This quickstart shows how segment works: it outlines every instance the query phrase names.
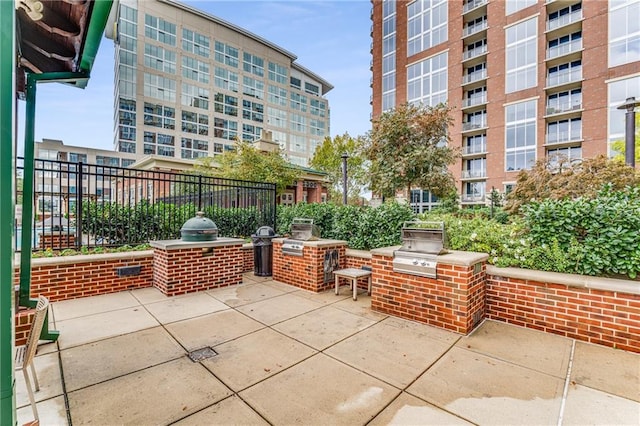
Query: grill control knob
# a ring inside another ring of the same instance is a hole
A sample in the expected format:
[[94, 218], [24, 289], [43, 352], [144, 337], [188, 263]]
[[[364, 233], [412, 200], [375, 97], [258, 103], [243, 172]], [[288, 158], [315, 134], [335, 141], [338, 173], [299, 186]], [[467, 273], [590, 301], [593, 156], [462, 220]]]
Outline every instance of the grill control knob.
[[427, 262], [426, 261], [422, 261], [421, 264], [421, 266], [426, 266], [427, 264]]
[[413, 259], [415, 260], [412, 261], [413, 265], [418, 265], [418, 260]]

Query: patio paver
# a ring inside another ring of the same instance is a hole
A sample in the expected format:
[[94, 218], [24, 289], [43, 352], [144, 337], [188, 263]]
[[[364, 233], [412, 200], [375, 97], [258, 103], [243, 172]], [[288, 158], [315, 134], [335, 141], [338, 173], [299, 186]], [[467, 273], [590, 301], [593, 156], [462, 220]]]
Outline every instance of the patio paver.
[[192, 425], [196, 426], [209, 425], [268, 425], [268, 423], [263, 419], [245, 403], [241, 399], [234, 395], [209, 407], [174, 424], [175, 425], [183, 426]]
[[637, 402], [610, 394], [594, 389], [578, 385], [573, 385], [569, 388], [563, 418], [563, 425], [585, 425], [589, 424], [606, 425], [640, 425], [640, 407]]
[[231, 307], [236, 307], [263, 300], [284, 294], [284, 292], [273, 287], [257, 283], [255, 284], [243, 285], [226, 287], [208, 291], [210, 295]]
[[423, 375], [407, 388], [407, 392], [456, 414], [477, 424], [536, 424], [557, 424], [563, 395], [564, 380], [501, 360], [460, 348], [454, 347]]
[[128, 291], [121, 292], [61, 301], [52, 304], [52, 309], [57, 322], [103, 312], [118, 310], [125, 308], [139, 306], [140, 302]]
[[318, 354], [240, 393], [241, 397], [272, 424], [300, 424], [307, 425], [320, 423], [330, 425], [346, 425], [363, 424], [377, 414], [399, 394], [399, 390], [377, 379], [358, 371], [322, 354]]
[[323, 304], [306, 298], [287, 293], [273, 298], [238, 307], [237, 310], [252, 318], [266, 325], [272, 325], [305, 313], [323, 306]]
[[451, 425], [470, 426], [473, 424], [463, 419], [441, 409], [413, 396], [403, 392], [371, 422], [368, 426], [398, 425], [418, 425], [422, 424], [429, 425]]
[[162, 324], [166, 324], [223, 310], [230, 308], [205, 292], [201, 292], [169, 298], [166, 300], [150, 303], [145, 305], [146, 309]]

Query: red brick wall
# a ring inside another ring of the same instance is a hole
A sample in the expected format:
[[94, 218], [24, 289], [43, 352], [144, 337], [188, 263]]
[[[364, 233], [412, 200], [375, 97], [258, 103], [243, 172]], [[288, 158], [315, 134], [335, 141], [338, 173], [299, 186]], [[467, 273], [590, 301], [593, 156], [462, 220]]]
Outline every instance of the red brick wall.
[[374, 254], [372, 258], [373, 273], [372, 278], [373, 289], [371, 302], [373, 310], [466, 334], [484, 317], [484, 292], [485, 270], [484, 265], [477, 274], [472, 266], [447, 265], [439, 263], [437, 267], [437, 279], [423, 277], [393, 271], [393, 257]]
[[39, 249], [45, 249], [49, 248], [53, 250], [60, 250], [65, 249], [70, 247], [74, 247], [75, 243], [75, 235], [73, 234], [62, 233], [58, 234], [42, 234], [42, 232], [39, 236]]
[[640, 295], [600, 290], [504, 277], [487, 275], [487, 317], [493, 319], [589, 342], [636, 352], [640, 352]]
[[15, 346], [22, 346], [26, 344], [31, 325], [35, 314], [35, 309], [25, 309], [21, 310], [15, 314]]
[[[109, 258], [101, 261], [101, 255], [87, 256], [72, 256], [61, 258], [60, 263], [41, 263], [35, 258], [32, 263], [31, 284], [30, 291], [32, 299], [40, 295], [46, 296], [50, 302], [98, 295], [151, 286], [152, 280], [153, 258], [150, 251], [146, 256], [131, 258]], [[141, 274], [133, 276], [118, 277], [116, 268], [141, 265]], [[15, 284], [18, 284], [19, 268], [15, 268]]]
[[153, 286], [157, 287], [165, 294], [171, 296], [215, 288], [238, 284], [242, 282], [243, 254], [240, 245], [227, 245], [229, 246], [213, 247], [211, 253], [202, 248], [193, 248], [164, 250], [158, 248], [154, 250]]
[[319, 247], [317, 246], [305, 245], [303, 249], [303, 256], [282, 255], [282, 242], [274, 242], [273, 261], [273, 279], [285, 283], [308, 290], [318, 292], [333, 287], [333, 280], [325, 284], [324, 281], [324, 257], [326, 252], [330, 250], [338, 250], [339, 262], [339, 268], [344, 268], [346, 264], [346, 259], [345, 255], [346, 247], [346, 243], [341, 243]]
[[254, 252], [252, 244], [244, 244], [241, 249], [242, 251], [243, 263], [242, 272], [250, 272], [254, 271]]

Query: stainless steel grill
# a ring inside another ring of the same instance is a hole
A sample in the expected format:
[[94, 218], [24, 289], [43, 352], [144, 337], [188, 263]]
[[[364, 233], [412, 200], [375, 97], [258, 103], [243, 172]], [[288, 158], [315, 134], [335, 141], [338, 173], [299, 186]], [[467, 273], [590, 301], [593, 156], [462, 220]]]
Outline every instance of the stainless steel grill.
[[437, 262], [437, 256], [446, 253], [446, 247], [447, 243], [446, 234], [443, 222], [410, 221], [404, 223], [402, 230], [402, 247], [394, 252], [393, 271], [398, 272], [427, 277], [432, 278], [436, 278]]
[[313, 223], [313, 219], [301, 218], [293, 218], [291, 226], [291, 237], [283, 241], [282, 252], [284, 255], [299, 256], [303, 256], [304, 241], [314, 241], [320, 239], [320, 229]]

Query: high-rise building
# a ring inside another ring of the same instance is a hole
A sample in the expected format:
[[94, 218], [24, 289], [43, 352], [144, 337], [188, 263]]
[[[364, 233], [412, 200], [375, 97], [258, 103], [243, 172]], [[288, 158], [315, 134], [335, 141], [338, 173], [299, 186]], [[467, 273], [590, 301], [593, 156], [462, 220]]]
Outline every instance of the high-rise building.
[[[433, 105], [446, 101], [453, 109], [454, 125], [449, 129], [453, 145], [461, 148], [462, 158], [452, 167], [463, 205], [485, 204], [487, 195], [493, 188], [506, 193], [514, 186], [518, 170], [530, 168], [537, 160], [545, 158], [551, 161], [558, 154], [574, 159], [612, 153], [611, 142], [624, 139], [624, 112], [615, 108], [629, 97], [640, 98], [640, 0], [467, 0], [463, 1], [429, 0], [402, 1], [388, 0], [372, 0], [372, 97], [373, 117], [406, 102]], [[416, 189], [410, 196], [416, 212], [427, 208], [436, 200], [429, 194]]]
[[315, 149], [329, 133], [329, 106], [325, 94], [333, 88], [329, 82], [297, 63], [294, 54], [238, 26], [184, 4], [171, 0], [120, 0], [114, 29], [108, 29], [107, 36], [115, 40], [115, 127], [114, 146], [117, 151], [134, 153], [138, 156], [151, 155], [190, 159], [218, 154], [232, 147], [236, 138], [253, 142], [259, 139], [263, 130], [268, 130], [273, 141], [277, 142], [292, 163], [306, 166]]

